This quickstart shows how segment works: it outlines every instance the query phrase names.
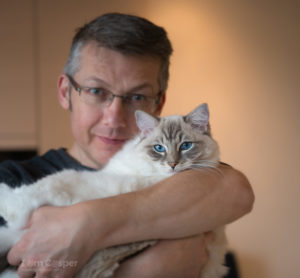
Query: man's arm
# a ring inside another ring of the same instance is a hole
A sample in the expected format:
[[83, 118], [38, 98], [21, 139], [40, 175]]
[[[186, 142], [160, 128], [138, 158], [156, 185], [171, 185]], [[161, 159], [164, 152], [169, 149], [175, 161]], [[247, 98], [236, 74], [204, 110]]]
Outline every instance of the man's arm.
[[[251, 210], [254, 199], [252, 189], [243, 174], [227, 166], [220, 166], [221, 174], [211, 170], [195, 171], [188, 171], [181, 173], [158, 184], [143, 190], [103, 199], [84, 202], [67, 208], [43, 208], [36, 211], [31, 219], [30, 228], [23, 238], [10, 252], [8, 258], [10, 263], [18, 264], [23, 260], [27, 261], [60, 260], [70, 259], [79, 261], [77, 267], [67, 270], [67, 274], [75, 273], [88, 259], [96, 250], [110, 246], [134, 241], [150, 239], [174, 239], [183, 238], [199, 234], [236, 220]], [[19, 272], [24, 272], [24, 263]], [[52, 270], [40, 270], [47, 273]]]
[[147, 278], [199, 278], [203, 265], [207, 262], [208, 254], [206, 248], [206, 236], [203, 234], [196, 236], [182, 239], [170, 240], [160, 240], [157, 244], [136, 256], [122, 263], [115, 273], [113, 277], [116, 278], [132, 277]]
[[[251, 211], [254, 199], [253, 192], [249, 183], [243, 174], [228, 166], [220, 166], [221, 173], [212, 170], [190, 171], [183, 172], [165, 180], [155, 185], [140, 191], [125, 194], [114, 197], [106, 198], [101, 202], [97, 200], [89, 201], [79, 205], [85, 205], [90, 219], [89, 223], [94, 223], [96, 231], [102, 229], [102, 234], [108, 235], [101, 238], [100, 248], [117, 244], [148, 239], [174, 239], [188, 237], [212, 230], [220, 226], [230, 223]], [[95, 221], [96, 218], [95, 211], [110, 211], [113, 216], [112, 220], [106, 217], [107, 223], [100, 221]], [[103, 232], [103, 226], [109, 229]]]

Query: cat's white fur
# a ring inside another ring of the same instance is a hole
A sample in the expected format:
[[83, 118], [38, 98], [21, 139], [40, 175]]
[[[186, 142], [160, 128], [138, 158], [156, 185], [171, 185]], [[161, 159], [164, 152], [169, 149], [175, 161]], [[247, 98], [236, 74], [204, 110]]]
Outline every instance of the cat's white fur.
[[[9, 226], [0, 228], [0, 254], [8, 251], [20, 238], [25, 231], [21, 231], [31, 212], [42, 205], [64, 206], [74, 204], [82, 201], [106, 197], [138, 190], [154, 184], [176, 173], [170, 166], [154, 162], [143, 150], [143, 141], [145, 136], [155, 135], [157, 120], [142, 111], [136, 112], [137, 125], [141, 129], [141, 133], [132, 140], [125, 144], [122, 150], [117, 153], [102, 170], [93, 172], [85, 171], [66, 170], [46, 177], [29, 186], [23, 186], [13, 189], [5, 184], [0, 184], [0, 214], [7, 222]], [[118, 266], [118, 262], [123, 258], [137, 251], [155, 243], [153, 240], [104, 249], [95, 254], [89, 262], [76, 277], [84, 278], [109, 277]], [[202, 271], [201, 278], [220, 278], [226, 270], [222, 265], [225, 251], [225, 234], [221, 227], [219, 230], [213, 232], [213, 238], [208, 247], [210, 259]], [[204, 103], [188, 114], [192, 121], [205, 129], [208, 124], [208, 112], [207, 107]], [[217, 165], [218, 161], [218, 148], [216, 142], [208, 136], [204, 136], [206, 141], [209, 160], [207, 166]], [[0, 278], [17, 277], [16, 272], [10, 270], [0, 274]], [[174, 121], [182, 121], [182, 116], [165, 117]], [[178, 167], [178, 171], [183, 170]]]

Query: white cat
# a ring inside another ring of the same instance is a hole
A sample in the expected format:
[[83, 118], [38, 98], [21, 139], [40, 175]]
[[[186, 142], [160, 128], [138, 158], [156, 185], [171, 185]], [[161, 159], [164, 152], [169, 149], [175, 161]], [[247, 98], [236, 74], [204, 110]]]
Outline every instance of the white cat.
[[[106, 197], [138, 190], [154, 184], [178, 172], [189, 169], [210, 167], [215, 168], [218, 163], [218, 145], [211, 137], [209, 127], [209, 115], [207, 105], [203, 103], [186, 116], [171, 116], [163, 118], [156, 118], [142, 111], [135, 111], [137, 125], [141, 132], [133, 139], [124, 145], [123, 149], [113, 156], [105, 167], [98, 171], [84, 171], [66, 170], [46, 177], [31, 185], [23, 186], [14, 189], [4, 184], [0, 184], [0, 214], [6, 221], [7, 227], [0, 227], [0, 254], [6, 252], [19, 240], [23, 233], [20, 228], [26, 223], [31, 212], [42, 205], [65, 206], [88, 200]], [[96, 253], [88, 263], [76, 276], [82, 278], [99, 278], [110, 277], [117, 267], [120, 260], [150, 245], [155, 244], [155, 241], [145, 241], [104, 249]], [[226, 268], [222, 265], [224, 257], [226, 240], [223, 228], [213, 232], [213, 239], [207, 248], [209, 252], [209, 259], [202, 272], [201, 278], [220, 278], [225, 272]], [[0, 277], [18, 277], [15, 271], [7, 270]]]

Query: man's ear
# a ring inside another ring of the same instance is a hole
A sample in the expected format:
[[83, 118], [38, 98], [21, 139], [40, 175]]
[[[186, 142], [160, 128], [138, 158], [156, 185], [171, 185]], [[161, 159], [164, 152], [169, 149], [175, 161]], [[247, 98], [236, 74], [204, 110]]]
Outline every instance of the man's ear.
[[157, 116], [159, 116], [160, 115], [166, 100], [166, 92], [163, 92], [160, 98], [159, 104], [158, 105], [156, 109], [154, 114]]
[[57, 87], [58, 91], [58, 99], [60, 104], [63, 109], [70, 109], [71, 102], [70, 97], [70, 92], [69, 94], [70, 88], [70, 83], [68, 78], [65, 74], [61, 74], [58, 79]]

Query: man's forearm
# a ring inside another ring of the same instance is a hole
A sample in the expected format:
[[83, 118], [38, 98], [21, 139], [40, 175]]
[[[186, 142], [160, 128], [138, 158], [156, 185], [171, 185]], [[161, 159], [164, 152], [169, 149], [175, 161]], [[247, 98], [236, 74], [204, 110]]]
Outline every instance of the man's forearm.
[[169, 239], [182, 238], [202, 233], [231, 222], [242, 216], [251, 210], [254, 198], [251, 187], [244, 175], [228, 166], [220, 166], [221, 174], [213, 170], [193, 171], [187, 171], [174, 176], [146, 189], [100, 200], [89, 201], [84, 203], [87, 209], [87, 214], [95, 232], [94, 236], [95, 242], [99, 243], [99, 248], [135, 241], [151, 239]]
[[129, 259], [122, 263], [121, 264], [114, 274], [114, 278], [128, 277], [151, 278], [199, 278], [202, 267], [206, 263], [208, 255], [206, 249], [205, 242], [206, 240], [205, 235], [196, 236], [182, 239], [172, 240], [160, 240], [156, 245]]

